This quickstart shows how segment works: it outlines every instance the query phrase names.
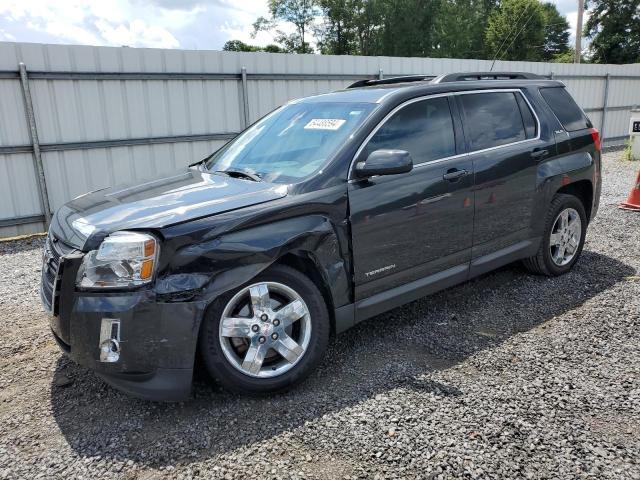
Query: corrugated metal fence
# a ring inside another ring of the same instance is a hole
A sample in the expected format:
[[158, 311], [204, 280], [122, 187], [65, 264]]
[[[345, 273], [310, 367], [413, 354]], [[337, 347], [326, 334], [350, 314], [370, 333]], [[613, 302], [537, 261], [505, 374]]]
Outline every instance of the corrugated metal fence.
[[[339, 89], [358, 79], [413, 74], [436, 74], [459, 71], [483, 71], [489, 69], [491, 62], [480, 60], [303, 55], [143, 49], [12, 43], [0, 43], [0, 237], [43, 231], [48, 214], [73, 197], [102, 187], [144, 178], [192, 163], [219, 147], [249, 124], [290, 99]], [[631, 106], [640, 103], [640, 65], [580, 65], [521, 62], [497, 62], [495, 70], [528, 71], [561, 79], [602, 132], [609, 145], [620, 143], [626, 138]]]

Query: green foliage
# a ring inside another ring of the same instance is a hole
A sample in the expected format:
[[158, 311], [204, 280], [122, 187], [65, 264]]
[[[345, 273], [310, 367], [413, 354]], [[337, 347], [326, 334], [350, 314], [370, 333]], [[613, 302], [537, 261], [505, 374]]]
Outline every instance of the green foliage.
[[544, 31], [545, 19], [543, 8], [538, 0], [503, 0], [499, 8], [492, 13], [489, 19], [485, 35], [487, 47], [491, 57], [501, 60], [541, 61], [543, 57], [541, 47], [544, 43], [545, 39]]
[[389, 11], [390, 2], [381, 0], [319, 0], [323, 21], [315, 30], [315, 33], [321, 53], [343, 55], [381, 55], [383, 27], [385, 20], [385, 13]]
[[592, 61], [596, 63], [610, 63], [619, 64], [640, 62], [640, 0], [586, 0], [590, 15], [585, 25], [584, 33], [591, 41], [589, 47], [591, 54]]
[[239, 40], [230, 40], [225, 43], [223, 47], [223, 51], [248, 52], [260, 52], [279, 53], [283, 53], [285, 52], [282, 48], [277, 45], [271, 44], [265, 47], [261, 47], [247, 44]]
[[[269, 0], [270, 18], [257, 18], [254, 24], [254, 35], [261, 30], [274, 32], [276, 41], [284, 51], [302, 53], [313, 51], [308, 43], [309, 33], [313, 33], [319, 53], [341, 55], [375, 55], [456, 58], [492, 58], [496, 55], [503, 60], [566, 61], [569, 50], [568, 22], [551, 3], [542, 3], [538, 0]], [[281, 28], [283, 23], [294, 25], [294, 33], [285, 34]]]
[[565, 52], [556, 54], [552, 57], [551, 62], [556, 63], [573, 63], [575, 59], [575, 50], [572, 48], [568, 48]]
[[635, 159], [633, 158], [631, 144], [630, 140], [626, 140], [624, 149], [622, 153], [622, 159], [625, 161], [634, 161]]
[[442, 0], [435, 22], [434, 56], [444, 58], [486, 58], [488, 54], [485, 47], [484, 37], [489, 17], [498, 6], [496, 0]]
[[314, 32], [320, 52], [325, 54], [346, 55], [353, 53], [356, 47], [355, 22], [355, 9], [357, 2], [353, 0], [320, 0], [319, 5], [322, 10], [323, 18], [322, 23], [315, 28]]
[[[314, 53], [308, 41], [308, 33], [316, 17], [320, 13], [318, 7], [317, 0], [269, 0], [269, 4], [270, 18], [259, 17], [253, 25], [254, 29], [252, 36], [254, 37], [260, 31], [266, 31], [275, 30], [276, 35], [275, 40], [281, 47], [284, 51], [294, 53]], [[277, 27], [280, 22], [291, 23], [295, 28], [295, 33], [287, 33]]]
[[391, 56], [419, 57], [432, 56], [434, 52], [434, 46], [436, 42], [435, 21], [441, 5], [441, 0], [396, 0], [385, 4], [386, 9], [383, 13], [384, 17], [381, 40], [381, 54]]
[[270, 53], [287, 53], [284, 49], [279, 46], [275, 44], [267, 44], [262, 50], [262, 51]]
[[[557, 58], [562, 58], [570, 50], [569, 43], [569, 24], [566, 18], [559, 13], [556, 7], [553, 3], [543, 3], [542, 8], [545, 22], [544, 27], [545, 40], [543, 45], [542, 58], [546, 61], [556, 61]], [[570, 63], [568, 62], [560, 62], [563, 63]]]
[[223, 51], [247, 52], [254, 52], [263, 50], [260, 47], [247, 44], [239, 40], [230, 40], [225, 43], [223, 47]]

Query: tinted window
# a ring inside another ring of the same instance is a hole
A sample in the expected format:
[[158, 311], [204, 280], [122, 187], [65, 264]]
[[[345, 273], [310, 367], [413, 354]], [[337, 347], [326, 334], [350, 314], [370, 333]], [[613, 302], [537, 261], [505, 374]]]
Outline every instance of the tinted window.
[[540, 90], [542, 95], [560, 122], [567, 131], [574, 131], [591, 127], [591, 123], [586, 117], [570, 95], [563, 87], [557, 87], [553, 88], [544, 88]]
[[472, 150], [478, 150], [507, 144], [526, 139], [523, 121], [514, 93], [510, 92], [498, 92], [494, 93], [485, 93], [460, 95], [462, 105], [466, 119], [465, 132], [468, 136]]
[[529, 106], [521, 94], [515, 93], [523, 120], [527, 139], [535, 138], [537, 133], [537, 126], [536, 121], [532, 112]]
[[411, 154], [414, 164], [418, 164], [437, 159], [455, 155], [455, 141], [453, 124], [447, 98], [442, 97], [415, 102], [403, 107], [380, 128], [368, 143], [364, 150], [363, 160], [372, 152], [379, 149], [398, 149], [407, 151]]

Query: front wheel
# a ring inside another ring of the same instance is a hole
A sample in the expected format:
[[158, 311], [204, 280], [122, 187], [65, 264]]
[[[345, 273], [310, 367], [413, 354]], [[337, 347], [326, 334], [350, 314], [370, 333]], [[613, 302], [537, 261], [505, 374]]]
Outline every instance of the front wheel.
[[586, 235], [587, 221], [584, 207], [580, 199], [572, 195], [564, 194], [556, 194], [552, 201], [546, 217], [544, 235], [539, 249], [536, 255], [523, 261], [526, 268], [534, 273], [552, 276], [557, 276], [568, 272], [577, 261], [582, 251]]
[[252, 282], [217, 299], [208, 311], [200, 334], [200, 349], [207, 371], [225, 388], [235, 392], [253, 394], [269, 393], [284, 390], [308, 376], [320, 361], [328, 343], [330, 329], [327, 310], [323, 297], [313, 282], [301, 273], [289, 267], [277, 265], [256, 277]]

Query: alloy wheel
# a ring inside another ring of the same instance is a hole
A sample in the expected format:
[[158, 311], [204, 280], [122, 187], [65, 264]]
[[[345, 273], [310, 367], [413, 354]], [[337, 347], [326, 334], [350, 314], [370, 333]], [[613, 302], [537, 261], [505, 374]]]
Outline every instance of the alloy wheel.
[[244, 288], [234, 295], [224, 308], [219, 326], [219, 337], [224, 355], [234, 368], [251, 377], [270, 378], [284, 374], [296, 365], [304, 355], [309, 345], [311, 334], [311, 320], [308, 308], [301, 296], [290, 287], [276, 282], [260, 282]]
[[572, 208], [566, 208], [559, 213], [555, 220], [551, 231], [549, 245], [551, 257], [552, 261], [558, 266], [564, 266], [571, 262], [577, 253], [581, 238], [582, 232], [582, 224], [581, 219], [577, 211]]

